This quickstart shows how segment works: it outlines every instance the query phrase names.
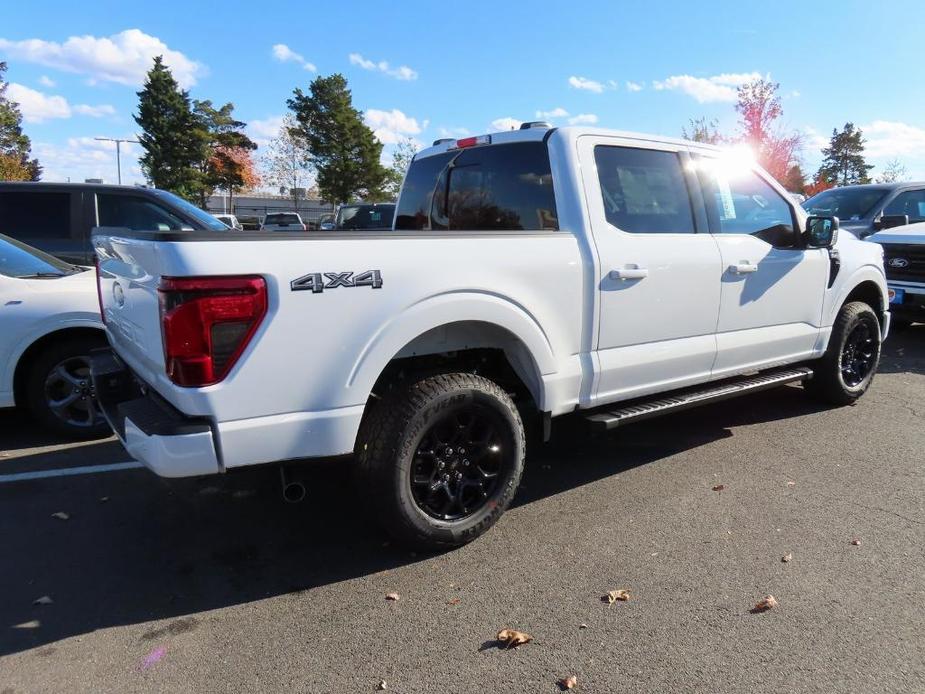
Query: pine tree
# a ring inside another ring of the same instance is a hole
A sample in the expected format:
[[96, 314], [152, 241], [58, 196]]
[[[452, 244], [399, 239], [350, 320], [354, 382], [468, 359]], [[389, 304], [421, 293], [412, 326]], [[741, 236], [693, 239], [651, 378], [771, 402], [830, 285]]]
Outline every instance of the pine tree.
[[803, 194], [807, 184], [804, 172], [799, 164], [793, 164], [788, 170], [785, 179], [782, 183], [788, 192], [799, 193]]
[[40, 179], [42, 169], [37, 159], [31, 158], [31, 141], [22, 131], [22, 117], [17, 104], [6, 97], [7, 84], [3, 77], [8, 67], [5, 62], [0, 62], [0, 180], [36, 181]]
[[830, 181], [835, 185], [848, 185], [870, 183], [869, 171], [874, 167], [866, 163], [863, 155], [864, 149], [863, 132], [849, 121], [840, 132], [833, 128], [833, 134], [828, 147], [821, 149], [824, 158], [817, 175], [817, 180]]
[[308, 96], [298, 89], [287, 103], [294, 114], [297, 124], [293, 131], [296, 141], [304, 144], [304, 159], [317, 171], [317, 184], [323, 199], [330, 202], [343, 203], [359, 198], [373, 198], [381, 194], [387, 178], [386, 170], [380, 162], [382, 145], [363, 121], [361, 112], [353, 107], [351, 93], [343, 76], [335, 73], [329, 77], [318, 77], [310, 84]]
[[204, 160], [208, 141], [208, 135], [192, 110], [188, 92], [181, 89], [169, 70], [163, 63], [162, 56], [154, 58], [154, 65], [147, 75], [142, 91], [138, 92], [139, 106], [135, 121], [143, 129], [139, 139], [145, 153], [140, 160], [142, 169], [148, 181], [156, 187], [168, 190], [194, 202], [200, 200], [204, 184], [202, 172], [196, 169], [196, 163]]

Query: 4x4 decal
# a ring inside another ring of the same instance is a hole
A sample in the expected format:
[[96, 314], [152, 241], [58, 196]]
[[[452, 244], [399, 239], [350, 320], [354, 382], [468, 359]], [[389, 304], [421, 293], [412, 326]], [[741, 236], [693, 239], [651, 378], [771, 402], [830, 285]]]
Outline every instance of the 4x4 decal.
[[382, 288], [383, 282], [380, 270], [372, 270], [363, 272], [354, 276], [354, 272], [335, 272], [311, 273], [298, 278], [291, 281], [290, 286], [292, 291], [310, 290], [314, 293], [320, 293], [327, 289], [333, 289], [339, 287], [358, 287], [367, 286], [377, 289]]

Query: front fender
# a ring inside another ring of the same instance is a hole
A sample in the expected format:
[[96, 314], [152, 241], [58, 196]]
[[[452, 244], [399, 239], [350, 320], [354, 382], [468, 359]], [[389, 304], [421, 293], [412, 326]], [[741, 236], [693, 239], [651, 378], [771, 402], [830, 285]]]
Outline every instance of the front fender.
[[887, 285], [885, 276], [881, 267], [873, 264], [865, 264], [843, 277], [839, 277], [835, 287], [832, 288], [836, 291], [830, 291], [823, 313], [824, 327], [829, 327], [833, 325], [839, 311], [851, 292], [863, 282], [870, 281], [877, 285], [880, 293], [881, 305], [885, 311], [888, 305], [887, 296]]

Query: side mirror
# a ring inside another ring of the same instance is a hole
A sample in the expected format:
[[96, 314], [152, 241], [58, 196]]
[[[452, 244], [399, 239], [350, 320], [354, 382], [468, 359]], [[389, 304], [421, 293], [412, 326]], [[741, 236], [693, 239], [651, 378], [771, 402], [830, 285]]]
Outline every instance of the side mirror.
[[836, 242], [839, 225], [839, 219], [836, 217], [818, 216], [811, 216], [807, 218], [805, 234], [805, 240], [807, 248], [832, 248]]
[[877, 230], [881, 230], [909, 224], [909, 215], [882, 215], [875, 223], [875, 227]]

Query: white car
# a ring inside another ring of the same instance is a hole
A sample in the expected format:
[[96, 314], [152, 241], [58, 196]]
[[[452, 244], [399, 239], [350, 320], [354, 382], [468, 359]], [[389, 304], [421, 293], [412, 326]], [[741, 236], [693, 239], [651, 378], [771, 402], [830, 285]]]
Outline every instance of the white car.
[[61, 434], [76, 437], [90, 437], [108, 434], [109, 430], [96, 405], [89, 370], [89, 351], [107, 345], [100, 312], [94, 272], [89, 268], [71, 265], [4, 235], [0, 235], [0, 378], [0, 407], [25, 406], [47, 427]]
[[239, 231], [243, 230], [243, 225], [239, 221], [235, 215], [229, 214], [215, 214], [214, 217], [231, 229]]
[[890, 309], [897, 327], [904, 327], [915, 322], [925, 322], [925, 223], [920, 222], [903, 226], [894, 227], [877, 232], [867, 237], [867, 241], [878, 243], [883, 247], [885, 270], [888, 284]]
[[[528, 124], [521, 130], [442, 141], [416, 155], [403, 182], [392, 229], [284, 235], [98, 231], [95, 235], [103, 310], [113, 352], [94, 355], [93, 372], [102, 408], [130, 453], [163, 476], [201, 475], [264, 463], [356, 454], [352, 461], [376, 517], [402, 542], [434, 548], [464, 544], [490, 527], [514, 498], [526, 454], [524, 418], [548, 434], [551, 418], [575, 412], [598, 430], [787, 383], [802, 383], [826, 403], [845, 406], [863, 396], [874, 377], [890, 319], [881, 249], [838, 231], [837, 218], [807, 215], [771, 176], [740, 154], [676, 139], [597, 129]], [[302, 462], [283, 467], [298, 476]]]
[[271, 213], [266, 215], [260, 228], [261, 231], [303, 231], [308, 230], [298, 213]]

